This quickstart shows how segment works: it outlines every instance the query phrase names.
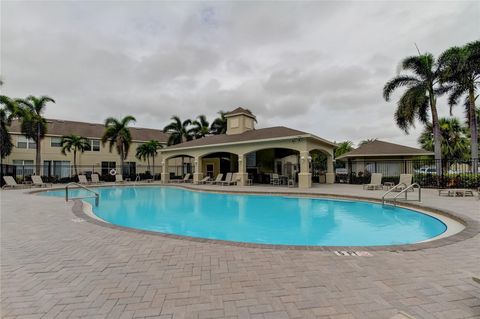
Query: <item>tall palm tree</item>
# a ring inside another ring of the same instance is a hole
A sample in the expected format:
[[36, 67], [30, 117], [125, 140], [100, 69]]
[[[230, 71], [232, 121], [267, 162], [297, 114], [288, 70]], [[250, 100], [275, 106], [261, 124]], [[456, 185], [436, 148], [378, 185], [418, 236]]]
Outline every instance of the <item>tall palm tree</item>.
[[345, 141], [337, 144], [337, 146], [335, 149], [335, 156], [336, 158], [344, 154], [353, 150], [353, 142], [351, 141]]
[[130, 115], [126, 115], [123, 119], [119, 120], [115, 118], [110, 117], [105, 120], [105, 129], [104, 134], [102, 138], [102, 145], [104, 145], [108, 140], [109, 144], [110, 153], [115, 145], [117, 152], [120, 156], [121, 168], [121, 172], [123, 175], [124, 167], [124, 162], [128, 155], [129, 149], [132, 142], [131, 133], [130, 134], [129, 123], [137, 121], [134, 117]]
[[2, 163], [3, 159], [10, 155], [13, 147], [12, 139], [8, 127], [10, 126], [12, 119], [17, 115], [17, 109], [16, 104], [14, 100], [4, 95], [0, 95], [0, 105], [4, 105], [0, 109], [0, 166]]
[[204, 137], [210, 134], [210, 130], [209, 123], [207, 120], [205, 115], [201, 115], [197, 117], [197, 119], [192, 122], [193, 128], [190, 130], [193, 135], [196, 139]]
[[40, 175], [41, 159], [41, 142], [47, 132], [47, 124], [46, 119], [41, 115], [45, 110], [47, 102], [51, 102], [56, 103], [53, 99], [47, 96], [36, 97], [34, 96], [29, 96], [25, 99], [17, 99], [16, 101], [19, 106], [19, 113], [21, 120], [21, 129], [23, 134], [28, 138], [33, 140], [36, 145], [36, 152], [35, 169], [36, 175]]
[[225, 134], [227, 130], [227, 120], [225, 116], [226, 113], [223, 111], [219, 111], [218, 113], [220, 116], [213, 121], [211, 125], [211, 133], [216, 135], [221, 134]]
[[[467, 137], [467, 128], [456, 118], [440, 118], [439, 121], [442, 138], [442, 155], [445, 160], [462, 160], [468, 158], [469, 148], [469, 141]], [[433, 130], [432, 124], [428, 123], [419, 137], [418, 142], [422, 148], [429, 151], [433, 151], [434, 147]]]
[[136, 158], [141, 159], [139, 160], [147, 161], [148, 172], [149, 171], [151, 170], [150, 163], [150, 153], [149, 146], [146, 144], [148, 143], [144, 143], [140, 145], [139, 145], [136, 150]]
[[159, 141], [155, 140], [149, 140], [149, 141], [145, 143], [138, 146], [136, 152], [136, 156], [138, 159], [145, 160], [147, 161], [148, 169], [149, 171], [150, 169], [150, 158], [152, 158], [152, 167], [153, 165], [151, 172], [152, 175], [155, 179], [155, 158], [158, 154], [158, 150], [162, 148], [163, 148], [163, 146]]
[[192, 121], [188, 119], [182, 122], [178, 116], [174, 116], [171, 118], [172, 122], [166, 126], [163, 131], [168, 134], [170, 134], [168, 141], [168, 145], [173, 145], [188, 141], [192, 139], [191, 130], [190, 132], [189, 126], [191, 125]]
[[90, 144], [88, 139], [84, 137], [73, 134], [65, 136], [62, 136], [61, 141], [61, 147], [62, 145], [61, 153], [66, 156], [66, 152], [73, 152], [73, 158], [74, 164], [75, 174], [78, 175], [77, 162], [77, 151], [82, 153], [86, 150], [90, 149]]
[[[398, 105], [395, 114], [395, 118], [397, 125], [407, 133], [410, 127], [414, 126], [416, 118], [426, 125], [429, 121], [429, 110], [431, 115], [433, 130], [435, 159], [440, 163], [442, 158], [441, 145], [441, 135], [437, 107], [437, 97], [443, 93], [442, 89], [439, 85], [439, 76], [440, 72], [437, 64], [432, 54], [428, 53], [405, 58], [401, 64], [402, 71], [410, 71], [410, 73], [398, 75], [386, 83], [383, 90], [383, 95], [386, 101], [389, 101], [392, 94], [395, 90], [401, 87], [406, 87], [406, 90], [398, 101]], [[439, 170], [442, 165], [437, 165]]]
[[476, 118], [476, 109], [475, 102], [478, 97], [478, 90], [480, 87], [480, 41], [474, 41], [462, 47], [453, 47], [445, 51], [439, 58], [439, 62], [441, 73], [440, 79], [442, 83], [450, 93], [448, 100], [450, 107], [450, 113], [452, 113], [452, 107], [458, 104], [461, 97], [466, 95], [466, 103], [465, 103], [468, 126], [470, 130], [470, 157], [474, 163], [475, 169], [478, 164], [479, 154], [478, 135], [478, 124]]

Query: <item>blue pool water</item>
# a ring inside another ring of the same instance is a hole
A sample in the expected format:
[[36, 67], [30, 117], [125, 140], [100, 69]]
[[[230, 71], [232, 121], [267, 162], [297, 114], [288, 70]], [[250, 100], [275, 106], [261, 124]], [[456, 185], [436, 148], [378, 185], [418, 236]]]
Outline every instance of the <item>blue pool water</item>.
[[[446, 230], [446, 225], [434, 217], [403, 208], [383, 207], [379, 204], [355, 201], [252, 195], [240, 195], [197, 192], [183, 189], [167, 187], [114, 187], [96, 189], [100, 194], [100, 202], [98, 207], [93, 207], [94, 213], [100, 218], [113, 224], [133, 228], [194, 237], [252, 243], [290, 245], [359, 246], [405, 244], [419, 242], [439, 235]], [[49, 196], [65, 196], [63, 191], [50, 191], [42, 194]], [[84, 190], [71, 190], [71, 196], [87, 195]], [[93, 204], [93, 199], [86, 200]]]

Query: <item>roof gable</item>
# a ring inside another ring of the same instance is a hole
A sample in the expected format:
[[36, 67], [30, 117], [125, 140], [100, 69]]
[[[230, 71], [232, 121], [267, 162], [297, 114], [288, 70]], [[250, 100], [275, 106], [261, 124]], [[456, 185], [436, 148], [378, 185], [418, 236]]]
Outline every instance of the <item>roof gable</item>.
[[370, 142], [365, 144], [353, 150], [338, 157], [337, 159], [357, 157], [382, 156], [412, 156], [433, 155], [433, 153], [425, 150], [388, 142], [377, 140]]

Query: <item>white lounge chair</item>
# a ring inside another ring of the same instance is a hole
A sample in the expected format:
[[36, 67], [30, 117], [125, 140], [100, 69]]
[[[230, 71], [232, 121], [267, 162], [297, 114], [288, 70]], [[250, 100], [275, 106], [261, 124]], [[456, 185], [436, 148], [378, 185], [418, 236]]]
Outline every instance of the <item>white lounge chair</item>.
[[97, 183], [95, 184], [101, 183], [100, 178], [99, 180], [99, 175], [96, 173], [92, 173], [91, 176], [91, 182], [93, 183]]
[[17, 183], [15, 179], [11, 176], [3, 176], [4, 182], [5, 180], [5, 185], [2, 186], [2, 189], [11, 188], [22, 188], [25, 186]]
[[220, 173], [216, 176], [215, 180], [211, 180], [207, 182], [206, 183], [206, 184], [210, 184], [211, 185], [221, 183], [223, 176], [223, 175], [224, 174]]
[[462, 197], [475, 196], [473, 190], [469, 189], [460, 189], [456, 188], [458, 189], [439, 189], [439, 196], [459, 197]]
[[280, 185], [280, 181], [279, 174], [273, 173], [271, 176], [270, 184], [273, 185]]
[[33, 186], [46, 187], [49, 185], [50, 185], [51, 187], [52, 183], [46, 183], [42, 180], [41, 176], [36, 175], [32, 175], [31, 178]]
[[[395, 191], [401, 191], [408, 187], [412, 185], [412, 179], [413, 175], [411, 174], [400, 174], [399, 184], [393, 187], [394, 192]], [[411, 191], [414, 191], [412, 187]]]
[[237, 174], [235, 173], [229, 173], [231, 172], [227, 173], [225, 180], [220, 182], [222, 184], [220, 185], [227, 186], [232, 185], [236, 183], [236, 178]]
[[78, 175], [78, 179], [80, 184], [89, 184], [89, 183], [86, 176], [84, 175]]
[[372, 173], [371, 178], [371, 180], [369, 184], [364, 184], [363, 187], [364, 190], [372, 190], [383, 189], [382, 180], [382, 174], [380, 173]]
[[115, 183], [123, 183], [125, 182], [123, 178], [123, 176], [124, 175], [119, 174], [115, 175]]
[[209, 181], [211, 180], [210, 176], [207, 176], [202, 179], [203, 180], [198, 181], [198, 184], [205, 184]]
[[179, 183], [186, 183], [191, 182], [191, 175], [192, 174], [189, 173], [185, 174], [184, 178], [180, 180], [179, 179]]

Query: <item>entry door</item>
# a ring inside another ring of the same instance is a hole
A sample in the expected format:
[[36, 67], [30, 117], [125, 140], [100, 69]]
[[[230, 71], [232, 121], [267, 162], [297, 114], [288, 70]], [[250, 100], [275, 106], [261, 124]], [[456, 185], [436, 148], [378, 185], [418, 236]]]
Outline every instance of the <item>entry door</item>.
[[206, 175], [212, 178], [213, 178], [214, 170], [214, 165], [212, 164], [207, 164], [206, 167]]

